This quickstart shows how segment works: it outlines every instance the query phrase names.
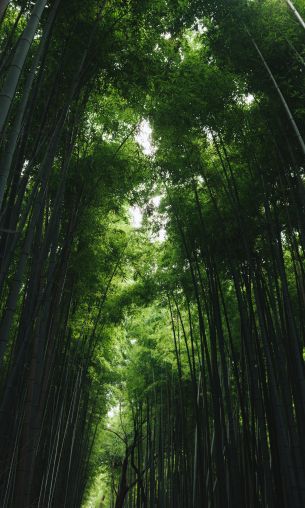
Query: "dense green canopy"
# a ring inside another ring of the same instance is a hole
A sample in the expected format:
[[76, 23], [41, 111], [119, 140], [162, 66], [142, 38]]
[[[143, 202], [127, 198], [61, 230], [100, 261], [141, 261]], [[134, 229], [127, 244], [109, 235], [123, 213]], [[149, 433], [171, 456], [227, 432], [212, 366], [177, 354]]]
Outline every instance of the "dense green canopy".
[[238, 508], [303, 508], [305, 504], [305, 88], [305, 5], [303, 0], [1, 0], [0, 7], [0, 504], [4, 508]]

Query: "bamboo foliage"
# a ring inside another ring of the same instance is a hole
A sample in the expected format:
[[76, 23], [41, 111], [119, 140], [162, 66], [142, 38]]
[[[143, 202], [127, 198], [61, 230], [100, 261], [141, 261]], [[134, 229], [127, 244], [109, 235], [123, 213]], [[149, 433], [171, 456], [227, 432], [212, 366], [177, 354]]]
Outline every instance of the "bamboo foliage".
[[[114, 4], [92, 2], [85, 6], [76, 1], [68, 6], [59, 0], [53, 2], [37, 1], [30, 9], [26, 2], [12, 2], [2, 22], [5, 60], [1, 77], [1, 180], [0, 184], [1, 330], [0, 426], [1, 444], [1, 471], [0, 490], [1, 506], [80, 506], [93, 465], [92, 457], [99, 419], [106, 410], [106, 397], [97, 380], [107, 376], [100, 368], [100, 361], [107, 352], [107, 314], [105, 306], [124, 256], [125, 238], [123, 230], [117, 229], [110, 215], [120, 216], [123, 205], [117, 203], [144, 171], [139, 155], [135, 157], [135, 146], [121, 126], [137, 123], [137, 114], [129, 109], [128, 115], [123, 115], [125, 104], [118, 85], [105, 79], [106, 70], [112, 58], [109, 49], [97, 57], [95, 49], [107, 35], [110, 46], [123, 44], [112, 27], [133, 18], [132, 11], [126, 7], [122, 17]], [[117, 126], [115, 141], [101, 140], [100, 131], [108, 131], [115, 122]], [[88, 266], [95, 263], [100, 267], [88, 280]], [[108, 105], [116, 101], [117, 110], [113, 111]], [[80, 328], [79, 323], [84, 311], [87, 315]], [[101, 87], [106, 93], [101, 97], [96, 91]], [[99, 108], [104, 112], [91, 120]], [[101, 263], [107, 267], [100, 271]]]
[[298, 11], [294, 5], [291, 1], [292, 0], [286, 0], [286, 2], [291, 10], [295, 16], [296, 18], [304, 29], [305, 29], [305, 23], [303, 19]]
[[[305, 337], [304, 65], [303, 20], [293, 3], [286, 0], [298, 23], [281, 2], [237, 0], [132, 2], [39, 0], [1, 2], [0, 141], [0, 504], [4, 507], [85, 507], [95, 476], [102, 479], [100, 502], [115, 508], [159, 508], [303, 507], [305, 503], [305, 380], [304, 359]], [[148, 157], [140, 151], [142, 131], [151, 124], [154, 142]], [[141, 229], [133, 228], [126, 217], [137, 203], [143, 212]], [[161, 243], [154, 235], [160, 224], [167, 234]], [[107, 422], [107, 411], [113, 402], [116, 415]]]
[[[299, 205], [303, 211], [303, 182], [304, 132], [302, 120], [298, 129], [295, 122], [291, 96], [285, 97], [253, 35], [251, 27], [252, 52], [249, 59], [259, 56], [261, 68], [250, 71], [261, 76], [266, 70], [277, 93], [247, 73], [249, 62], [244, 62], [246, 80], [260, 87], [266, 112], [258, 98], [249, 107], [233, 101], [222, 110], [218, 106], [224, 99], [224, 86], [210, 60], [205, 70], [195, 51], [204, 59], [204, 48], [191, 46], [189, 53], [185, 50], [181, 73], [177, 71], [171, 87], [164, 86], [163, 95], [170, 90], [171, 96], [158, 95], [151, 117], [155, 129], [158, 146], [156, 166], [165, 195], [163, 208], [167, 214], [167, 234], [156, 282], [158, 303], [154, 310], [162, 322], [164, 311], [157, 310], [161, 299], [167, 302], [168, 310], [162, 338], [151, 350], [151, 362], [155, 370], [156, 346], [164, 354], [164, 341], [172, 345], [172, 364], [165, 358], [157, 364], [160, 371], [157, 385], [151, 378], [142, 380], [146, 396], [140, 392], [130, 403], [137, 408], [140, 400], [146, 407], [147, 420], [144, 426], [147, 442], [153, 444], [154, 465], [150, 465], [143, 487], [145, 496], [136, 484], [134, 496], [129, 496], [126, 506], [171, 506], [191, 507], [256, 506], [304, 506], [304, 447], [302, 427], [304, 420], [304, 300], [303, 295], [304, 267], [303, 220], [297, 211]], [[223, 26], [220, 33], [231, 43], [230, 72], [235, 65], [240, 75], [243, 70], [230, 30], [236, 26], [236, 12], [221, 2], [212, 2], [209, 8]], [[136, 337], [140, 344], [131, 355], [136, 377], [145, 367], [145, 348], [153, 331], [143, 325], [142, 334]], [[206, 45], [210, 43], [223, 65], [224, 51], [210, 25], [211, 35], [203, 36]], [[206, 84], [213, 71], [214, 93]], [[282, 129], [282, 106], [289, 120]], [[147, 466], [147, 459], [139, 448], [143, 468]], [[200, 84], [207, 96], [201, 101]], [[249, 16], [248, 20], [255, 27], [255, 20]]]
[[0, 117], [0, 133], [2, 133], [6, 122], [10, 107], [14, 97], [21, 73], [25, 63], [26, 58], [33, 40], [42, 14], [48, 0], [36, 0], [34, 7], [26, 27], [19, 40], [13, 57], [5, 78], [0, 95], [0, 108], [1, 112]]

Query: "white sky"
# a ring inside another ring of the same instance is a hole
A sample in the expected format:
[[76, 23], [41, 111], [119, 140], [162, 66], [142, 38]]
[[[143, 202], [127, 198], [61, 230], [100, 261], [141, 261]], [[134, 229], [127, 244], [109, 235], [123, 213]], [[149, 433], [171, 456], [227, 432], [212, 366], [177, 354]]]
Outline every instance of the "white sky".
[[[155, 148], [153, 147], [152, 140], [152, 130], [150, 125], [147, 120], [143, 119], [140, 123], [138, 127], [137, 134], [135, 135], [135, 139], [138, 144], [141, 148], [144, 154], [148, 156], [152, 156], [155, 152]], [[131, 220], [132, 226], [136, 229], [140, 228], [142, 224], [143, 214], [142, 210], [139, 206], [135, 205], [136, 206], [130, 207], [129, 211], [131, 216]]]
[[246, 104], [249, 105], [254, 101], [254, 96], [252, 94], [248, 94], [244, 97], [246, 98], [244, 99]]
[[131, 216], [131, 220], [132, 226], [136, 229], [140, 228], [142, 224], [143, 215], [142, 211], [140, 207], [136, 205], [137, 206], [130, 207], [129, 211]]
[[144, 119], [140, 122], [138, 129], [135, 139], [141, 148], [144, 154], [149, 156], [153, 156], [156, 151], [156, 149], [153, 145], [152, 140], [152, 130], [150, 125], [148, 121]]
[[[144, 154], [152, 158], [156, 151], [156, 147], [153, 145], [152, 136], [152, 129], [150, 125], [148, 120], [142, 119], [139, 125], [135, 139], [138, 144], [141, 148]], [[142, 226], [143, 216], [143, 211], [140, 206], [136, 205], [129, 208], [129, 211], [131, 219], [131, 223], [134, 228], [138, 229]], [[165, 228], [161, 228], [158, 234], [150, 239], [153, 241], [163, 241], [166, 235]], [[156, 209], [159, 205], [162, 197], [162, 195], [151, 197], [150, 201]], [[170, 37], [170, 34], [165, 33], [164, 36], [166, 39]]]
[[119, 411], [119, 404], [118, 404], [114, 406], [110, 408], [110, 409], [107, 413], [107, 417], [110, 419], [117, 415]]
[[[135, 206], [129, 208], [129, 212], [131, 217], [131, 221], [132, 225], [135, 229], [139, 229], [142, 225], [143, 217], [143, 212], [141, 208], [139, 206], [135, 205]], [[161, 227], [157, 235], [152, 236], [151, 239], [152, 242], [156, 241], [160, 241], [161, 242], [165, 240], [166, 236], [166, 232], [165, 227]], [[162, 197], [161, 195], [158, 195], [151, 198], [150, 201], [154, 206], [156, 208], [158, 208], [160, 204]], [[155, 213], [158, 213], [157, 209]]]

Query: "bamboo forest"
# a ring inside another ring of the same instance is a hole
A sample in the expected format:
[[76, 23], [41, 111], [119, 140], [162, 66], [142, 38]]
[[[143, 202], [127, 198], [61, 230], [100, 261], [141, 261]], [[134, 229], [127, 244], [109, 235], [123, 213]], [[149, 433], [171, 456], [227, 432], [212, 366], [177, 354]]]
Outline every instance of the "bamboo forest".
[[0, 508], [305, 508], [305, 0], [0, 0]]

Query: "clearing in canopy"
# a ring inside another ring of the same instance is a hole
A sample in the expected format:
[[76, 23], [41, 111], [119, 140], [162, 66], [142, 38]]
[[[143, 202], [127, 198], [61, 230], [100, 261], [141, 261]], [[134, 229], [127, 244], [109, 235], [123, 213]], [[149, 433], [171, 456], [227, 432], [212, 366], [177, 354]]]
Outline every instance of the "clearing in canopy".
[[305, 508], [305, 0], [0, 0], [0, 508]]

